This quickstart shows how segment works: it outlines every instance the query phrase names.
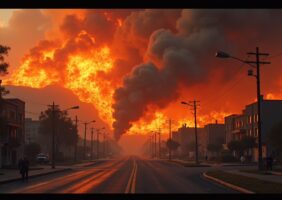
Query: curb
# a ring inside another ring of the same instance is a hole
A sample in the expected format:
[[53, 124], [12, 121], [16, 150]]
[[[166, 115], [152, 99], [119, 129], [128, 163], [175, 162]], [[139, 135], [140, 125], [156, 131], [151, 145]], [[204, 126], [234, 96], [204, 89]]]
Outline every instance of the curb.
[[[65, 169], [54, 171], [47, 172], [45, 173], [37, 174], [29, 176], [29, 178], [33, 178], [47, 175], [52, 174], [58, 173], [59, 172], [63, 172], [68, 171], [73, 169], [70, 168], [65, 168]], [[3, 184], [12, 182], [19, 181], [21, 180], [20, 176], [19, 178], [14, 178], [6, 180], [4, 180], [0, 181], [0, 185]]]
[[205, 164], [199, 164], [199, 166], [192, 164], [191, 165], [188, 163], [183, 163], [176, 161], [169, 161], [168, 159], [168, 162], [173, 163], [180, 165], [184, 167], [194, 167], [192, 168], [197, 167], [211, 167], [211, 165]]
[[256, 192], [251, 191], [241, 187], [228, 183], [220, 179], [207, 175], [205, 171], [203, 174], [202, 172], [203, 177], [207, 178], [208, 179], [218, 183], [225, 186], [237, 191], [241, 192], [242, 193], [253, 194]]
[[282, 173], [280, 172], [271, 171], [270, 173], [274, 175], [282, 176]]

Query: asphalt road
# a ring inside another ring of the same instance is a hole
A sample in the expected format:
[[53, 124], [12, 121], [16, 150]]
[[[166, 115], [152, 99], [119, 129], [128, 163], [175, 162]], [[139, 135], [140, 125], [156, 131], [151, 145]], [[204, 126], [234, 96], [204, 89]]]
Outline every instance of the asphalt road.
[[0, 185], [0, 193], [237, 193], [234, 191], [204, 179], [201, 175], [202, 172], [211, 169], [204, 167], [190, 167], [184, 167], [178, 164], [167, 162], [168, 161], [146, 159], [134, 156], [129, 156], [120, 159], [98, 163], [95, 166], [78, 168], [71, 171], [54, 174], [30, 179], [29, 181], [24, 183], [20, 181]]

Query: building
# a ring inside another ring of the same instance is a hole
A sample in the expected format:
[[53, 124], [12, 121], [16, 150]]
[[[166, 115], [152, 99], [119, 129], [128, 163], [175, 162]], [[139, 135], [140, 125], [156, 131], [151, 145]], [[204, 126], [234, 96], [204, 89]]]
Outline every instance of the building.
[[19, 158], [23, 156], [24, 152], [25, 125], [24, 121], [25, 115], [25, 102], [19, 99], [2, 99], [1, 119], [2, 123], [1, 122], [0, 139], [0, 165], [3, 169], [3, 167], [17, 167], [17, 163]]
[[225, 124], [220, 124], [216, 122], [217, 123], [211, 123], [204, 126], [203, 130], [199, 136], [199, 154], [202, 156], [207, 156], [211, 155], [211, 152], [208, 151], [208, 145], [211, 144], [216, 144], [223, 145], [225, 142]]
[[[225, 117], [225, 126], [226, 140], [226, 144], [233, 140], [239, 140], [243, 138], [241, 137], [247, 136], [251, 136], [255, 137], [258, 143], [258, 119], [257, 106], [257, 102], [250, 104], [245, 106], [245, 108], [242, 112], [242, 114], [236, 115], [232, 115]], [[261, 95], [261, 128], [263, 151], [263, 157], [264, 157], [272, 152], [271, 146], [267, 145], [266, 140], [267, 135], [270, 131], [274, 124], [278, 123], [278, 122], [282, 121], [282, 100], [265, 100]], [[252, 160], [257, 161], [258, 155], [258, 149], [254, 148], [251, 152]]]
[[39, 131], [40, 121], [38, 120], [33, 120], [30, 118], [26, 118], [25, 121], [25, 142], [26, 144], [35, 143], [39, 143]]
[[[176, 131], [174, 132], [172, 132], [172, 139], [179, 143], [180, 145], [177, 151], [177, 154], [181, 157], [187, 157], [191, 159], [194, 157], [194, 152], [195, 152], [194, 148], [195, 142], [195, 128], [186, 126], [186, 124], [182, 124], [184, 125]], [[200, 147], [200, 135], [202, 135], [204, 130], [203, 128], [199, 128], [198, 126], [197, 130], [198, 140], [198, 144]]]

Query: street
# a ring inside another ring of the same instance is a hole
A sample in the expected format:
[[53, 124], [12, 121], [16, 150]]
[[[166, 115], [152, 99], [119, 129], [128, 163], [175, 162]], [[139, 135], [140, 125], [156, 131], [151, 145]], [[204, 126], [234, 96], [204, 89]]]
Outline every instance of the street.
[[184, 167], [178, 164], [172, 163], [162, 160], [154, 160], [133, 156], [128, 156], [119, 159], [100, 162], [93, 166], [89, 167], [80, 167], [67, 172], [63, 172], [30, 179], [27, 183], [19, 181], [0, 185], [0, 193], [235, 193], [235, 191], [204, 179], [201, 175], [201, 173], [210, 169], [206, 167]]

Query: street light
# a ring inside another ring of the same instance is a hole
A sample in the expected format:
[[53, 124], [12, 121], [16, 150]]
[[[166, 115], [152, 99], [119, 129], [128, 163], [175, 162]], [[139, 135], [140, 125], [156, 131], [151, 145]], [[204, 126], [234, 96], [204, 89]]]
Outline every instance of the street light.
[[[256, 78], [257, 82], [257, 98], [258, 122], [258, 169], [261, 170], [263, 169], [262, 150], [261, 131], [261, 103], [260, 84], [260, 64], [270, 64], [270, 62], [263, 62], [259, 60], [260, 57], [258, 56], [267, 56], [270, 54], [266, 53], [260, 53], [258, 47], [256, 47], [256, 51], [255, 53], [251, 52], [246, 53], [249, 55], [256, 55], [256, 61], [245, 61], [241, 59], [231, 56], [229, 54], [222, 51], [218, 51], [215, 56], [221, 58], [232, 58], [248, 65], [254, 68], [256, 68], [256, 75], [253, 74], [253, 70], [252, 69], [248, 70], [248, 76], [252, 76]], [[251, 64], [256, 64], [256, 66], [255, 66]]]
[[81, 122], [83, 123], [85, 128], [84, 131], [84, 149], [83, 158], [85, 161], [86, 151], [86, 133], [87, 125], [91, 123], [95, 123], [97, 121], [93, 120], [92, 121], [86, 122]]
[[[52, 106], [51, 104], [52, 108], [52, 169], [55, 169], [55, 110], [56, 112], [55, 107], [55, 103], [53, 102]], [[73, 109], [79, 109], [79, 106], [74, 106], [72, 107], [61, 111], [65, 111]]]

